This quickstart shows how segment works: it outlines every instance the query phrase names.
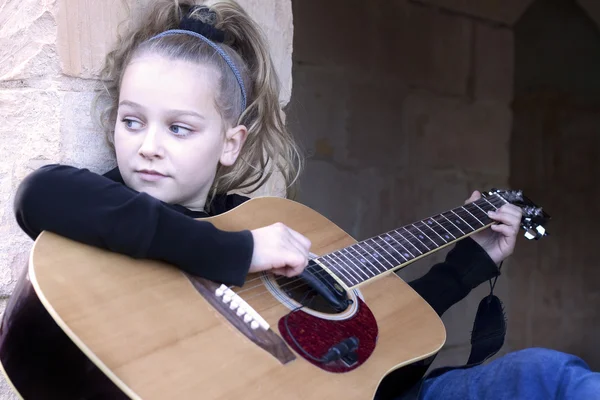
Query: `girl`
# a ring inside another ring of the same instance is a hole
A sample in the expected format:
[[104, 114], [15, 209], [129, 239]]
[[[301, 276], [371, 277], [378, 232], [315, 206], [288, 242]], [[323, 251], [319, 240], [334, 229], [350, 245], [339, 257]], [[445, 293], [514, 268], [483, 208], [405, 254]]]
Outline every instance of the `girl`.
[[[16, 219], [23, 230], [34, 240], [44, 229], [84, 243], [134, 257], [162, 260], [193, 274], [222, 283], [241, 286], [249, 272], [267, 271], [288, 276], [299, 275], [308, 263], [310, 240], [281, 223], [250, 231], [226, 232], [217, 229], [210, 223], [193, 219], [223, 213], [248, 199], [227, 193], [235, 189], [258, 188], [269, 177], [266, 167], [272, 163], [291, 189], [301, 169], [302, 161], [293, 138], [283, 124], [278, 101], [279, 85], [265, 41], [256, 25], [235, 2], [223, 1], [207, 6], [172, 0], [155, 1], [148, 15], [138, 18], [108, 56], [103, 73], [110, 102], [102, 120], [115, 151], [118, 167], [101, 176], [86, 170], [63, 165], [49, 165], [30, 174], [19, 187], [15, 201]], [[481, 283], [498, 275], [497, 265], [513, 251], [521, 214], [515, 206], [505, 206], [492, 216], [499, 224], [460, 242], [442, 263], [411, 284], [434, 308], [440, 315]], [[436, 381], [427, 380], [423, 393], [433, 394]], [[480, 197], [475, 192], [470, 201]]]
[[280, 223], [244, 233], [218, 231], [209, 223], [192, 219], [223, 212], [243, 202], [247, 198], [227, 194], [230, 190], [262, 185], [269, 176], [264, 169], [272, 162], [283, 175], [289, 189], [298, 175], [302, 164], [296, 144], [283, 124], [278, 101], [279, 83], [263, 37], [258, 28], [243, 9], [233, 2], [221, 2], [209, 7], [171, 1], [157, 1], [149, 15], [137, 18], [130, 31], [119, 39], [115, 49], [108, 54], [102, 76], [106, 80], [110, 105], [102, 114], [102, 121], [116, 154], [117, 167], [102, 177], [87, 170], [61, 165], [46, 166], [29, 175], [19, 187], [15, 202], [16, 218], [22, 229], [34, 240], [44, 229], [78, 241], [135, 257], [163, 260], [193, 274], [230, 285], [242, 285], [247, 273], [268, 270], [288, 276], [298, 275], [307, 263], [310, 240]]

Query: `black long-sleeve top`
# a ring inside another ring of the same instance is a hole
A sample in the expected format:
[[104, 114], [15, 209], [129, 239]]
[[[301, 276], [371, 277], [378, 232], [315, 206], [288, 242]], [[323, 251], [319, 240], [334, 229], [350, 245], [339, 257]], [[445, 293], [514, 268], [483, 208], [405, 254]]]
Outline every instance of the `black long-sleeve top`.
[[[237, 195], [221, 195], [214, 199], [208, 212], [192, 211], [182, 206], [167, 204], [147, 194], [134, 191], [126, 186], [117, 168], [102, 175], [83, 169], [57, 164], [40, 168], [25, 178], [18, 188], [14, 203], [16, 219], [21, 228], [33, 239], [46, 230], [77, 241], [133, 257], [165, 261], [189, 273], [222, 283], [241, 286], [249, 270], [253, 249], [253, 238], [250, 231], [232, 232], [221, 231], [208, 222], [194, 219], [220, 214], [244, 202], [248, 198]], [[497, 267], [482, 248], [472, 240], [467, 238], [459, 242], [448, 254], [445, 261], [435, 265], [422, 277], [411, 282], [411, 286], [441, 315], [454, 304], [462, 299], [475, 287], [499, 274]]]
[[[250, 231], [228, 232], [217, 229], [211, 223], [193, 219], [210, 216], [205, 212], [196, 212], [179, 205], [169, 205], [147, 194], [134, 191], [125, 185], [117, 168], [102, 176], [88, 170], [62, 165], [48, 165], [35, 171], [26, 177], [17, 190], [14, 204], [16, 219], [22, 230], [33, 239], [46, 230], [77, 241], [133, 257], [160, 260], [176, 266], [189, 273], [222, 283], [241, 286], [249, 270], [253, 249], [253, 238]], [[209, 214], [219, 214], [242, 203], [247, 198], [237, 195], [215, 197]]]

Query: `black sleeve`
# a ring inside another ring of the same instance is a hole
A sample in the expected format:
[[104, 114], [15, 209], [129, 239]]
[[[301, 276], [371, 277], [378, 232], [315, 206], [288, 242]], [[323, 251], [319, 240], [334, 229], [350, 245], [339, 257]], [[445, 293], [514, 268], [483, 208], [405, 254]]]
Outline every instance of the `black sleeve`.
[[449, 252], [444, 262], [434, 265], [424, 276], [408, 283], [412, 288], [429, 303], [439, 316], [455, 304], [467, 296], [471, 290], [482, 283], [500, 274], [496, 265], [483, 248], [470, 238], [465, 238], [457, 243], [453, 249]]
[[16, 220], [25, 233], [34, 239], [44, 230], [50, 231], [73, 240], [137, 258], [144, 258], [164, 261], [174, 265], [189, 273], [229, 285], [242, 286], [250, 265], [253, 249], [253, 239], [250, 231], [232, 232], [221, 231], [208, 222], [198, 221], [175, 210], [158, 200], [144, 193], [137, 192], [122, 184], [87, 170], [61, 165], [51, 165], [40, 168], [26, 177], [17, 190], [14, 204]]

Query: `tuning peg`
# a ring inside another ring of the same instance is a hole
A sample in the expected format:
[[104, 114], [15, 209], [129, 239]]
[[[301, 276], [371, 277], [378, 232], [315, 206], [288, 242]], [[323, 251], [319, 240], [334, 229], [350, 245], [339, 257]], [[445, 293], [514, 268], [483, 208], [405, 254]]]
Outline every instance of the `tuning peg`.
[[524, 206], [523, 208], [522, 206], [523, 213], [528, 216], [533, 217], [543, 216], [543, 214], [542, 207]]

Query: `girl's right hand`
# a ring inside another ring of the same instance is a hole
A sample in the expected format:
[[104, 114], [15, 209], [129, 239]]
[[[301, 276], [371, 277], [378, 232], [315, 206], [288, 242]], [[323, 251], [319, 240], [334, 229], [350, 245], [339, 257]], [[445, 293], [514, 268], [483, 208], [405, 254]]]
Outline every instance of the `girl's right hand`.
[[275, 274], [291, 277], [299, 275], [308, 264], [311, 241], [304, 236], [288, 227], [282, 223], [276, 223], [272, 225], [257, 229], [251, 231], [254, 241], [254, 247], [251, 264], [249, 272], [255, 272], [271, 270]]

